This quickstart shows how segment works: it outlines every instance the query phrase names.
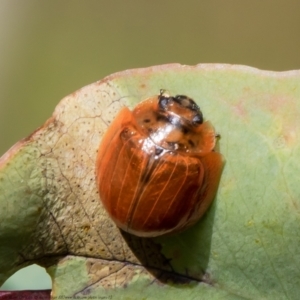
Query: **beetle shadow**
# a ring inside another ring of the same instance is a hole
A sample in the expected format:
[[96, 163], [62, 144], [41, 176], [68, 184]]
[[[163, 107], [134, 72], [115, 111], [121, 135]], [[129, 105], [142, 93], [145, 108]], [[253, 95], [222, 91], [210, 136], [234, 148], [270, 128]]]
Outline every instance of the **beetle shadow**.
[[212, 284], [210, 275], [207, 271], [207, 268], [211, 254], [211, 244], [216, 206], [217, 194], [211, 206], [199, 222], [190, 228], [181, 233], [168, 236], [164, 236], [156, 238], [144, 238], [135, 236], [120, 230], [123, 237], [135, 256], [146, 270], [158, 281], [165, 284], [173, 284], [182, 285], [194, 282], [204, 282], [208, 284]]

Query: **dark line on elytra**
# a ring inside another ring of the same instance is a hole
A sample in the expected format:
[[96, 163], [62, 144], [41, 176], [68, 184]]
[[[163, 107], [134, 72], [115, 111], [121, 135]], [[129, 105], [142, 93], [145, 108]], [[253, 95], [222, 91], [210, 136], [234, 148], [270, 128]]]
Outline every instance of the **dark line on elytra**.
[[[160, 192], [160, 193], [155, 202], [150, 213], [152, 213], [152, 212], [157, 204], [158, 204], [160, 198], [165, 189], [166, 185], [165, 186]], [[159, 168], [156, 169], [160, 170], [159, 169], [164, 167], [164, 163], [166, 163], [162, 160], [161, 160], [157, 163], [156, 168], [158, 164], [160, 164]], [[172, 177], [175, 168], [173, 168], [173, 170], [170, 174], [168, 180], [169, 183], [171, 177]], [[143, 225], [145, 225], [149, 218], [150, 214], [149, 213], [147, 217], [144, 221]], [[177, 163], [176, 164], [177, 166]]]
[[[169, 210], [172, 206], [174, 204], [174, 200], [175, 200], [180, 190], [185, 183], [187, 179], [188, 169], [189, 168], [187, 163], [186, 163], [186, 159], [184, 159], [186, 164], [186, 169], [185, 174], [184, 178], [185, 177], [184, 181], [182, 182], [180, 187], [177, 190], [175, 195], [174, 195], [172, 200], [168, 207], [168, 208], [165, 213], [163, 217], [164, 219], [167, 214]], [[177, 158], [175, 167], [174, 168], [172, 172], [172, 176], [174, 172], [174, 171], [177, 166], [178, 162], [178, 157], [175, 158]], [[182, 175], [179, 177], [180, 178]]]
[[[135, 213], [137, 206], [139, 203], [139, 201], [144, 191], [147, 186], [147, 182], [149, 182], [149, 180], [158, 163], [159, 163], [159, 160], [155, 159], [155, 153], [153, 153], [150, 157], [148, 161], [145, 169], [148, 170], [141, 176], [138, 186], [139, 184], [139, 188], [137, 191], [135, 198], [133, 199], [133, 203], [131, 211], [129, 212], [129, 216], [128, 221], [127, 228], [131, 225], [132, 221], [132, 218]], [[150, 165], [150, 169], [149, 167]]]

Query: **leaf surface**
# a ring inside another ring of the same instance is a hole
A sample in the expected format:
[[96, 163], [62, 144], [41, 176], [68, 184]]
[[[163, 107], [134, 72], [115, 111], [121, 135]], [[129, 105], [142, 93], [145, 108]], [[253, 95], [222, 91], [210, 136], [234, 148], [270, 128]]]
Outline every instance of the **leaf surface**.
[[[35, 262], [47, 267], [53, 281], [52, 296], [77, 297], [106, 295], [115, 299], [220, 299], [297, 299], [300, 291], [300, 239], [299, 234], [300, 214], [299, 161], [300, 153], [300, 71], [293, 71], [277, 73], [257, 70], [249, 67], [226, 65], [200, 65], [192, 67], [175, 64], [120, 72], [81, 89], [65, 98], [58, 104], [52, 117], [39, 129], [30, 136], [16, 145], [0, 159], [0, 282], [22, 267]], [[136, 103], [159, 92], [163, 88], [174, 94], [186, 94], [195, 100], [201, 108], [206, 119], [210, 120], [220, 134], [219, 149], [226, 161], [217, 196], [212, 206], [202, 220], [192, 228], [178, 235], [153, 239], [141, 239], [120, 232], [107, 216], [101, 205], [95, 184], [95, 159], [100, 140], [107, 127], [118, 111], [125, 106], [133, 108]]]

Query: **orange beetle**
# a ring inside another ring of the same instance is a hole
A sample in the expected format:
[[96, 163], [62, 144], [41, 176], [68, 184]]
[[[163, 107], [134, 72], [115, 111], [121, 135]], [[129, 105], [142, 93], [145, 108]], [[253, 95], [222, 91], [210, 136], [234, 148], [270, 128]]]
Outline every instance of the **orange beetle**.
[[203, 122], [202, 112], [195, 102], [187, 96], [179, 95], [173, 97], [166, 94], [162, 89], [160, 94], [141, 102], [131, 111], [127, 108], [123, 108], [109, 127], [101, 142], [98, 152], [96, 166], [97, 185], [102, 203], [109, 214], [119, 228], [132, 234], [143, 237], [152, 237], [180, 231], [192, 225], [199, 220], [211, 203], [217, 191], [223, 165], [223, 159], [221, 154], [214, 151], [216, 136], [213, 126], [208, 122]]

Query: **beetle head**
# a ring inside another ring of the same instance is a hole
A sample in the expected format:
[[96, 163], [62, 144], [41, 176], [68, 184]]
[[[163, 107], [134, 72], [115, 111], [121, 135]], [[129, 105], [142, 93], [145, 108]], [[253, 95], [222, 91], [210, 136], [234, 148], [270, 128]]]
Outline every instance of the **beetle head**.
[[197, 126], [203, 124], [203, 116], [201, 111], [198, 105], [194, 101], [194, 100], [184, 95], [178, 95], [174, 97], [165, 94], [164, 90], [161, 90], [158, 99], [158, 106], [160, 110], [168, 115], [170, 119], [174, 118], [188, 125]]

